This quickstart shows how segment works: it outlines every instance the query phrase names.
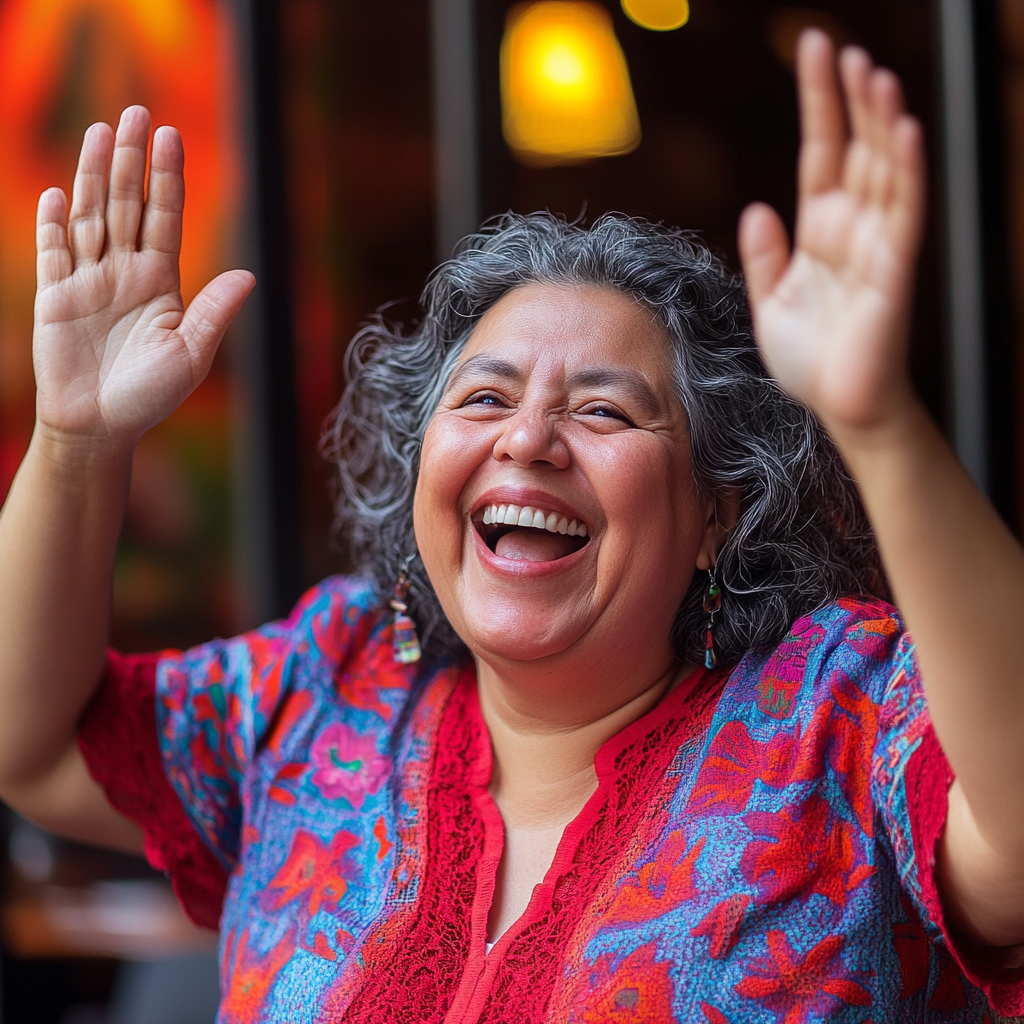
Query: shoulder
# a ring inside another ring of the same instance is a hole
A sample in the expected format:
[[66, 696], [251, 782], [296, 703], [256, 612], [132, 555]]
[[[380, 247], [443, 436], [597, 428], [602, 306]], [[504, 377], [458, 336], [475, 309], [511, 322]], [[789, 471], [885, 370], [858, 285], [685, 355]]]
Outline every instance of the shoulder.
[[164, 652], [161, 665], [187, 671], [205, 667], [217, 673], [244, 669], [256, 674], [290, 656], [299, 656], [306, 660], [336, 661], [352, 654], [369, 641], [382, 618], [383, 606], [369, 582], [357, 577], [333, 576], [322, 581], [304, 593], [288, 616], [268, 623], [228, 639], [218, 638], [182, 652]]
[[289, 616], [262, 629], [268, 637], [280, 636], [303, 660], [320, 661], [338, 666], [355, 657], [368, 645], [382, 642], [381, 634], [387, 618], [385, 605], [370, 582], [360, 577], [331, 576], [311, 588], [302, 596]]
[[371, 582], [361, 577], [336, 575], [323, 580], [305, 592], [287, 617], [261, 627], [257, 632], [270, 636], [282, 636], [294, 641], [323, 638], [326, 633], [354, 644], [371, 629], [385, 607]]
[[396, 663], [391, 655], [390, 617], [371, 583], [358, 577], [333, 576], [306, 591], [288, 616], [229, 639], [217, 639], [181, 653], [166, 652], [158, 665], [158, 688], [165, 708], [184, 712], [198, 700], [204, 706], [209, 703], [221, 719], [237, 716], [252, 725], [257, 735], [281, 709], [283, 700], [291, 705], [352, 704], [352, 711], [375, 710], [385, 719], [392, 718], [392, 703], [401, 702], [414, 680], [414, 672]]
[[893, 606], [879, 599], [854, 595], [843, 597], [797, 619], [784, 639], [776, 647], [757, 649], [744, 657], [733, 674], [732, 684], [751, 691], [761, 713], [775, 719], [788, 719], [798, 704], [813, 704], [832, 697], [835, 685], [851, 683], [875, 703], [881, 703], [891, 679], [912, 660], [913, 646], [898, 612]]

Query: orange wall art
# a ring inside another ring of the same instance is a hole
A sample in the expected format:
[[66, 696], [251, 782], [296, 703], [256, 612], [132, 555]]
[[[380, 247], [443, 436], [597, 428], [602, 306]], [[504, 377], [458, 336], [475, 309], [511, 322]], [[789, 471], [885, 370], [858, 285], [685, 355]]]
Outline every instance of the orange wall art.
[[[187, 196], [181, 266], [184, 301], [230, 262], [242, 188], [235, 30], [224, 4], [211, 0], [0, 0], [0, 497], [5, 494], [33, 429], [34, 386], [31, 362], [35, 206], [40, 191], [56, 183], [69, 193], [82, 137], [89, 124], [103, 120], [115, 126], [122, 107], [139, 102], [150, 108], [155, 124], [175, 124], [185, 143]], [[144, 439], [136, 459], [132, 494], [115, 587], [115, 620], [125, 647], [184, 641], [230, 625], [229, 430], [227, 375], [222, 357], [207, 381], [170, 420]]]

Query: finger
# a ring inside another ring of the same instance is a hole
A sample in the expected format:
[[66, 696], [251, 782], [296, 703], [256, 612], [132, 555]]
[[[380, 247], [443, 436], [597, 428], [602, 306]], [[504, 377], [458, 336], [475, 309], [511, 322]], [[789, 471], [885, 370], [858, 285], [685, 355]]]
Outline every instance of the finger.
[[105, 242], [105, 211], [107, 199], [107, 190], [114, 139], [112, 129], [104, 123], [96, 123], [86, 130], [74, 182], [69, 227], [72, 253], [76, 262], [93, 262], [99, 259]]
[[760, 304], [774, 289], [785, 272], [790, 259], [790, 249], [786, 230], [781, 218], [773, 208], [763, 203], [755, 203], [745, 208], [740, 219], [738, 245], [752, 310], [756, 313]]
[[870, 81], [873, 69], [873, 64], [869, 54], [860, 47], [850, 46], [843, 49], [839, 59], [839, 66], [852, 140], [872, 143], [871, 121], [871, 102]]
[[144, 106], [132, 106], [123, 111], [117, 130], [111, 165], [106, 222], [109, 245], [116, 249], [135, 249], [137, 242], [144, 195], [144, 183], [150, 127], [150, 114]]
[[224, 333], [238, 312], [255, 283], [255, 276], [244, 270], [235, 270], [221, 274], [207, 285], [193, 300], [186, 311], [178, 330], [192, 358], [193, 378], [193, 388], [205, 377]]
[[869, 95], [871, 110], [871, 120], [872, 142], [875, 152], [868, 191], [869, 201], [883, 207], [887, 206], [892, 195], [894, 169], [892, 149], [894, 125], [904, 109], [902, 90], [897, 76], [887, 69], [876, 69], [872, 74], [869, 85]]
[[41, 288], [70, 275], [74, 267], [68, 240], [67, 223], [67, 197], [60, 188], [50, 188], [40, 195], [37, 211], [36, 243], [37, 247], [37, 286]]
[[834, 48], [830, 39], [825, 33], [814, 29], [803, 32], [798, 49], [798, 75], [802, 139], [799, 162], [799, 186], [801, 195], [818, 193], [836, 187], [840, 181], [846, 141], [846, 123], [834, 63]]
[[857, 47], [846, 47], [840, 56], [840, 71], [851, 130], [851, 137], [847, 152], [843, 174], [843, 188], [859, 199], [866, 199], [870, 190], [873, 170], [874, 151], [871, 118], [871, 101], [869, 81], [872, 69], [871, 59], [865, 51]]
[[917, 253], [923, 232], [927, 199], [926, 166], [923, 131], [919, 122], [909, 115], [902, 114], [893, 127], [891, 148], [893, 161], [892, 201], [890, 208], [890, 220], [894, 243], [911, 260]]
[[184, 156], [181, 138], [176, 129], [165, 126], [158, 128], [154, 136], [148, 196], [143, 216], [140, 243], [142, 249], [154, 250], [177, 257], [180, 250], [185, 191], [183, 173]]
[[890, 141], [888, 133], [898, 117], [905, 111], [905, 105], [902, 87], [898, 76], [887, 68], [875, 68], [869, 82], [871, 110], [873, 119], [877, 125], [875, 144], [886, 149]]

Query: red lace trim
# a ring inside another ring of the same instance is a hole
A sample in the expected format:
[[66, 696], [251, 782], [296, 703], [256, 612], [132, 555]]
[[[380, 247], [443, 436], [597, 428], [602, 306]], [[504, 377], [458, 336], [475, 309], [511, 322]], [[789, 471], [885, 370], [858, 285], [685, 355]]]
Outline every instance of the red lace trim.
[[79, 727], [78, 742], [90, 774], [102, 786], [111, 806], [143, 828], [147, 861], [155, 868], [168, 874], [179, 902], [196, 925], [217, 930], [227, 882], [227, 874], [197, 832], [165, 774], [157, 733], [155, 700], [156, 668], [161, 655], [124, 656], [110, 651], [103, 682], [84, 713]]
[[910, 758], [905, 775], [911, 829], [922, 899], [931, 921], [939, 927], [954, 958], [966, 977], [986, 994], [993, 1009], [1002, 1016], [1014, 1017], [1024, 1015], [1024, 970], [1010, 970], [986, 966], [980, 968], [976, 961], [968, 958], [949, 933], [944, 917], [935, 874], [937, 846], [946, 822], [949, 788], [955, 777], [933, 730], [929, 728], [918, 749]]
[[[479, 1019], [480, 1024], [529, 1024], [544, 1019], [552, 994], [561, 978], [570, 941], [585, 916], [597, 912], [599, 893], [611, 891], [607, 880], [623, 876], [623, 859], [635, 860], [631, 847], [639, 837], [651, 837], [679, 781], [665, 776], [681, 746], [708, 728], [731, 668], [709, 673], [699, 668], [687, 685], [670, 694], [659, 706], [603, 745], [594, 762], [600, 784], [581, 814], [568, 827], [551, 869], [521, 920], [501, 938], [487, 958], [485, 974], [479, 989], [488, 994]], [[465, 1020], [478, 1019], [470, 1011]]]
[[397, 1020], [506, 1024], [533, 1024], [542, 1018], [561, 974], [567, 943], [608, 876], [614, 873], [647, 816], [656, 815], [660, 804], [651, 797], [663, 787], [666, 771], [683, 741], [708, 724], [728, 673], [698, 674], [692, 684], [669, 695], [659, 706], [604, 745], [595, 760], [599, 786], [578, 817], [567, 827], [553, 863], [522, 918], [486, 953], [487, 922], [504, 841], [501, 817], [487, 789], [491, 773], [491, 748], [480, 712], [474, 674], [471, 666], [463, 673], [445, 708], [438, 730], [428, 792], [426, 861], [419, 897], [396, 944], [405, 954], [382, 969], [369, 969], [346, 1014], [346, 1023]]

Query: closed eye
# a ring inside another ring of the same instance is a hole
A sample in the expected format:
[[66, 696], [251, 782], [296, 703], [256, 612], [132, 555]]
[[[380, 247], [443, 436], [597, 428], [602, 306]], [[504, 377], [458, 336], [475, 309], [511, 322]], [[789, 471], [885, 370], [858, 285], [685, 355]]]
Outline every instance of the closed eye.
[[580, 415], [592, 416], [609, 419], [616, 420], [630, 427], [636, 426], [632, 420], [619, 409], [613, 406], [605, 404], [587, 406], [580, 410]]
[[471, 406], [485, 406], [504, 407], [508, 405], [507, 400], [492, 392], [477, 392], [466, 398], [461, 404], [462, 407]]

